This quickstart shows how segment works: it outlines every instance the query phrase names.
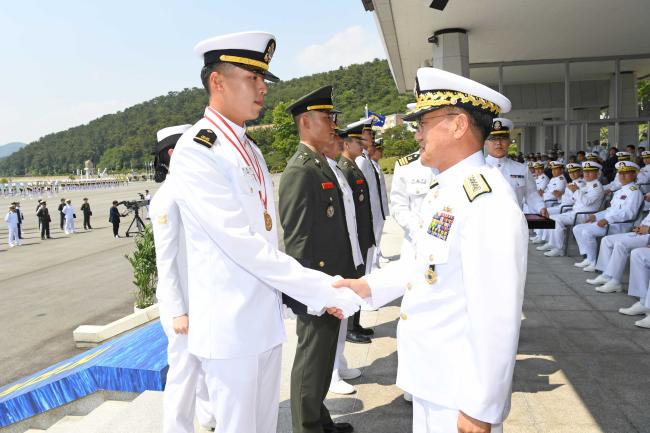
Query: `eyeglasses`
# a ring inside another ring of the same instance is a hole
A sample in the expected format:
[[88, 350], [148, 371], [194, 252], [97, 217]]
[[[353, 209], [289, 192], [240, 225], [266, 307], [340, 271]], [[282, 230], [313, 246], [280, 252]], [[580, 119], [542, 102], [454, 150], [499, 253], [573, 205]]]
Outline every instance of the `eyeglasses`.
[[430, 117], [426, 119], [423, 120], [422, 117], [415, 121], [415, 128], [419, 131], [421, 131], [428, 121], [432, 121], [434, 119], [440, 118], [448, 116], [456, 116], [460, 114], [458, 113], [448, 113], [438, 116]]

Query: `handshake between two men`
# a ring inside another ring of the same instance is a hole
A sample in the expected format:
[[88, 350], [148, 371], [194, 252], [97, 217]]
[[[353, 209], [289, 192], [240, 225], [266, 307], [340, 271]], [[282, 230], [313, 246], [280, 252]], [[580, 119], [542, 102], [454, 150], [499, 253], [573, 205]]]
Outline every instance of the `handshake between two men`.
[[368, 298], [371, 294], [371, 290], [366, 280], [362, 279], [339, 279], [332, 284], [335, 289], [333, 295], [327, 303], [326, 309], [327, 313], [342, 320], [356, 313], [360, 308], [363, 303], [365, 303], [364, 298]]

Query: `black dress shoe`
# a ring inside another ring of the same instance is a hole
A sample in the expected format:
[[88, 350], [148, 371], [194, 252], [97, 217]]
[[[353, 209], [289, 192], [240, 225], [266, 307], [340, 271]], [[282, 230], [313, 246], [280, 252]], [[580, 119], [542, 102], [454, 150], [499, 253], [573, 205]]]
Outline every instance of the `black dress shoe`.
[[374, 330], [369, 328], [364, 328], [360, 326], [356, 327], [354, 327], [353, 332], [359, 333], [363, 335], [370, 336], [374, 335]]
[[333, 423], [329, 424], [323, 425], [323, 429], [325, 433], [351, 433], [355, 430], [354, 429], [352, 425], [348, 423]]
[[346, 341], [353, 343], [367, 344], [371, 342], [371, 338], [367, 336], [354, 331], [348, 331], [346, 337]]

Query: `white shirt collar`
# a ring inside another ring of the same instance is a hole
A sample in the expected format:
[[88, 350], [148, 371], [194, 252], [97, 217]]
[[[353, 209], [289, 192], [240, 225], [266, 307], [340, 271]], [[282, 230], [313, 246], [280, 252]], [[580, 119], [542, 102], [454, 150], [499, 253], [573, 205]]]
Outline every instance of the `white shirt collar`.
[[486, 163], [491, 166], [493, 166], [499, 164], [499, 163], [504, 164], [505, 162], [506, 157], [498, 158], [492, 156], [488, 154], [485, 158]]
[[[220, 112], [220, 115], [225, 121], [232, 129], [235, 133], [238, 139], [243, 142], [245, 140], [246, 128], [240, 126], [233, 122]], [[211, 118], [213, 121], [218, 119], [207, 106], [205, 112], [205, 116]]]
[[482, 151], [477, 151], [451, 167], [437, 174], [436, 178], [441, 187], [447, 185], [451, 185], [455, 183], [462, 183], [468, 173], [474, 171], [479, 167], [485, 165], [485, 160]]

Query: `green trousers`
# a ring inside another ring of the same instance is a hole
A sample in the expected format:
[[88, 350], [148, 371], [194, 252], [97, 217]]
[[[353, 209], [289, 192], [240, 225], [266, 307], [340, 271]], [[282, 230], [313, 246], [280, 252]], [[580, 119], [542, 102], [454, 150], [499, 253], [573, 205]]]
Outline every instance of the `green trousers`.
[[297, 317], [296, 331], [298, 338], [297, 347], [291, 374], [291, 404], [293, 433], [323, 433], [323, 425], [333, 423], [330, 414], [324, 403], [330, 385], [335, 359], [340, 320], [326, 313], [321, 316], [303, 315]]

